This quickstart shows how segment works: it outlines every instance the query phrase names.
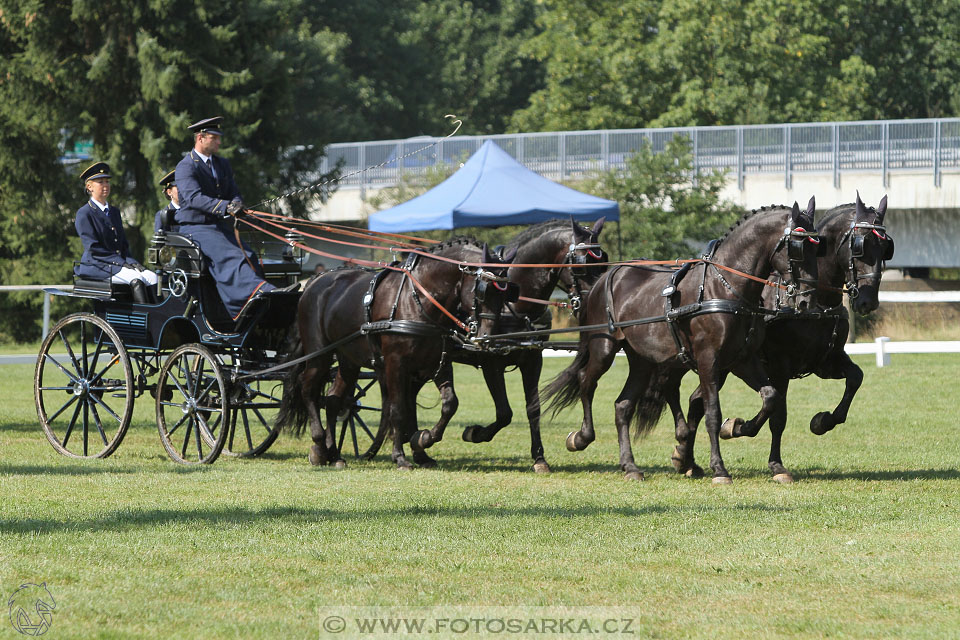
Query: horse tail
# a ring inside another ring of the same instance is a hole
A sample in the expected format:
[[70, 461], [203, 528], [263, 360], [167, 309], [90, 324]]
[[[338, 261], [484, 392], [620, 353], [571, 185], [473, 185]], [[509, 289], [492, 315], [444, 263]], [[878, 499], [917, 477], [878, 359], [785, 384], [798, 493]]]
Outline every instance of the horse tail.
[[[301, 376], [309, 362], [304, 361], [288, 368], [284, 376], [283, 393], [280, 407], [275, 420], [275, 427], [291, 429], [295, 436], [300, 437], [308, 420], [307, 408], [301, 390]], [[294, 322], [287, 339], [287, 354], [286, 362], [296, 360], [304, 355], [304, 349], [300, 334], [298, 323]]]
[[634, 415], [626, 417], [628, 422], [633, 421], [634, 437], [638, 438], [647, 435], [658, 423], [668, 403], [666, 396], [663, 391], [667, 384], [672, 384], [671, 371], [668, 367], [661, 365], [656, 367], [649, 377], [646, 385], [639, 400], [634, 407]]
[[555, 418], [559, 412], [581, 398], [581, 388], [579, 380], [579, 374], [588, 364], [590, 355], [585, 340], [581, 339], [578, 352], [572, 363], [552, 380], [541, 392], [541, 401], [549, 400], [546, 410]]

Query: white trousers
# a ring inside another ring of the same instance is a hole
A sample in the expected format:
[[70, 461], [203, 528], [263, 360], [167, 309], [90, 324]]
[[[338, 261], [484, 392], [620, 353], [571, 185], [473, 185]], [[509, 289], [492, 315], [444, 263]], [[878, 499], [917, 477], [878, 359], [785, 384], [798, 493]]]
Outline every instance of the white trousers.
[[136, 279], [141, 279], [148, 287], [157, 285], [158, 278], [155, 272], [149, 270], [141, 271], [127, 267], [123, 267], [120, 271], [111, 277], [111, 282], [119, 284], [128, 284]]

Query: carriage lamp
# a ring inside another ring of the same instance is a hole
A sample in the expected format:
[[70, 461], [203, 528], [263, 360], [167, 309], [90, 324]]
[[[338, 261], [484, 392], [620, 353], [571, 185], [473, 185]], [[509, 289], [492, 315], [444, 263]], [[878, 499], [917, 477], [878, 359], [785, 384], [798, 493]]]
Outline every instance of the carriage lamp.
[[160, 253], [166, 242], [164, 230], [156, 230], [153, 235], [147, 250], [146, 259], [147, 264], [159, 269], [160, 263]]
[[284, 239], [287, 244], [283, 250], [282, 255], [284, 262], [295, 262], [301, 266], [304, 258], [304, 252], [300, 246], [303, 242], [304, 238], [296, 229], [291, 229], [284, 234]]

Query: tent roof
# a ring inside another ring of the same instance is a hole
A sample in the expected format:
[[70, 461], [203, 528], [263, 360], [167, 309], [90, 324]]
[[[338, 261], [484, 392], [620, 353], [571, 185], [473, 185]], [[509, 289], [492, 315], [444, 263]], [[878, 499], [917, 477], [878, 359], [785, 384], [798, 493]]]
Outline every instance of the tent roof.
[[619, 207], [616, 202], [579, 192], [554, 182], [524, 167], [492, 141], [488, 140], [455, 174], [426, 193], [387, 210], [369, 215], [369, 230], [384, 232], [399, 232], [455, 228], [470, 226], [491, 226], [532, 224], [559, 217], [572, 215], [582, 221], [593, 221], [605, 216], [607, 220], [619, 220]]

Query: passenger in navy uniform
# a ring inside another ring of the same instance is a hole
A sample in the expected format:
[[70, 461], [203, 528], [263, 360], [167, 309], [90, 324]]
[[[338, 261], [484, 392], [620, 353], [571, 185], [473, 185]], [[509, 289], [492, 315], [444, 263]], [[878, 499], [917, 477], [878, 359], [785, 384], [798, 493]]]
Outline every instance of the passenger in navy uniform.
[[76, 213], [75, 226], [84, 248], [80, 263], [74, 270], [78, 277], [97, 280], [109, 280], [114, 283], [129, 284], [135, 301], [139, 303], [147, 303], [153, 300], [149, 290], [157, 284], [157, 275], [139, 264], [130, 254], [130, 248], [123, 227], [119, 209], [106, 203], [110, 192], [110, 168], [105, 162], [96, 162], [80, 174], [90, 200]]
[[163, 187], [163, 192], [165, 196], [169, 201], [166, 207], [157, 212], [155, 218], [155, 231], [177, 231], [179, 227], [174, 219], [177, 212], [180, 208], [178, 188], [175, 181], [175, 170], [172, 170], [163, 177], [158, 183]]
[[256, 256], [246, 245], [238, 245], [234, 231], [234, 216], [243, 211], [243, 203], [228, 160], [215, 155], [220, 147], [222, 136], [221, 128], [222, 116], [201, 120], [187, 128], [194, 133], [194, 147], [178, 164], [175, 171], [175, 181], [179, 192], [180, 208], [174, 219], [180, 226], [180, 233], [190, 236], [199, 246], [209, 264], [209, 269], [216, 282], [218, 291], [230, 315], [236, 320], [249, 302], [259, 295], [276, 288], [266, 282]]

